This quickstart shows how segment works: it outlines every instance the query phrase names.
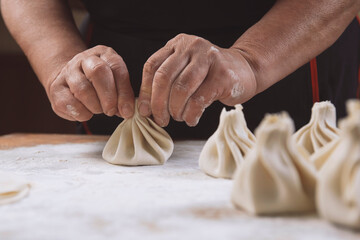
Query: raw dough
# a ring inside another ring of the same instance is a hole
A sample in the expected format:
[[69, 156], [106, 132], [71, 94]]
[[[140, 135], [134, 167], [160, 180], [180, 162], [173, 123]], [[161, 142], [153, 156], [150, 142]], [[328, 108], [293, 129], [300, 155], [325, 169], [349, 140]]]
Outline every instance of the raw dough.
[[199, 158], [199, 165], [202, 171], [213, 177], [232, 178], [233, 174], [238, 166], [242, 163], [245, 155], [254, 144], [255, 142], [255, 137], [248, 128], [242, 110], [243, 108], [240, 104], [235, 106], [235, 109], [228, 111], [224, 108], [221, 113], [220, 118], [220, 122], [218, 128], [212, 136], [207, 141], [203, 148]]
[[309, 123], [297, 131], [294, 135], [294, 137], [298, 145], [304, 148], [311, 155], [317, 151], [328, 143], [337, 138], [338, 138], [339, 132], [338, 128], [336, 126], [336, 110], [334, 106], [331, 102], [327, 101], [322, 101], [324, 102], [315, 103], [312, 109], [312, 113], [311, 118]]
[[239, 167], [234, 176], [234, 184], [232, 194], [232, 200], [234, 205], [247, 211], [253, 214], [277, 214], [299, 212], [311, 211], [315, 209], [314, 196], [316, 180], [316, 173], [315, 169], [306, 157], [308, 155], [300, 151], [292, 137], [294, 130], [294, 125], [292, 119], [284, 112], [279, 114], [266, 115], [255, 132], [257, 140], [255, 145], [246, 156], [244, 161]]
[[337, 144], [319, 172], [316, 198], [317, 207], [319, 212], [322, 217], [332, 222], [350, 227], [360, 229], [360, 111], [358, 111], [353, 113], [348, 117], [340, 122], [340, 128], [342, 131], [340, 138]]
[[2, 172], [0, 172], [0, 205], [5, 204], [12, 203], [17, 201], [23, 198], [28, 195], [30, 188], [30, 184], [20, 177], [8, 173]]
[[105, 160], [113, 164], [128, 165], [155, 165], [164, 164], [172, 154], [174, 146], [173, 141], [166, 131], [149, 118], [144, 117], [139, 114], [136, 106], [133, 118], [125, 120], [119, 125], [110, 138], [104, 148], [102, 155]]
[[[340, 141], [340, 138], [336, 138], [328, 144], [323, 147], [316, 152], [310, 157], [310, 161], [313, 162], [318, 171], [319, 170], [320, 170], [324, 164], [331, 155], [336, 148]], [[360, 112], [360, 100], [355, 99], [351, 99], [346, 102], [347, 111], [348, 115], [347, 118], [356, 118], [356, 112]]]

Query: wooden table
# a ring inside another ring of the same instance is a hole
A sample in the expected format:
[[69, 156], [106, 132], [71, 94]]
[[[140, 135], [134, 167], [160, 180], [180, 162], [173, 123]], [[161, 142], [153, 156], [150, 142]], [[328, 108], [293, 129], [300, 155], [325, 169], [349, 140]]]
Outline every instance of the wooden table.
[[0, 137], [0, 170], [10, 172], [25, 177], [32, 185], [30, 195], [17, 203], [0, 206], [0, 239], [123, 239], [256, 239], [327, 239], [360, 239], [360, 233], [336, 227], [320, 219], [315, 215], [266, 217], [255, 217], [233, 208], [230, 199], [232, 180], [210, 178], [198, 169], [198, 157], [205, 141], [176, 141], [173, 155], [165, 165], [159, 166], [125, 167], [108, 164], [101, 157], [101, 153], [108, 136], [14, 134]]

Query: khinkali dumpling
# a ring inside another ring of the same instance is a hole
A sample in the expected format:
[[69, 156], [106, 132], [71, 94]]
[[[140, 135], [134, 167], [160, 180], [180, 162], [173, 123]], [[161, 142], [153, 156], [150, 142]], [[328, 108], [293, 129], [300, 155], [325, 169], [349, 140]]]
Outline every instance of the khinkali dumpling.
[[7, 173], [3, 172], [0, 172], [0, 205], [5, 204], [11, 203], [19, 200], [25, 197], [29, 192], [30, 188], [30, 184], [25, 180], [20, 177]]
[[218, 128], [212, 136], [207, 141], [203, 148], [199, 158], [199, 165], [201, 170], [214, 177], [232, 178], [233, 174], [236, 169], [243, 161], [244, 156], [254, 144], [255, 140], [255, 137], [248, 128], [242, 110], [243, 108], [241, 104], [235, 106], [235, 109], [228, 111], [224, 108], [221, 113], [220, 120]]
[[351, 99], [347, 101], [346, 104], [347, 114], [348, 112], [349, 117], [355, 117], [356, 113], [360, 111], [360, 100], [358, 99]]
[[280, 114], [266, 115], [255, 132], [257, 141], [255, 145], [246, 156], [244, 161], [239, 167], [234, 176], [234, 182], [232, 194], [232, 201], [236, 206], [254, 214], [276, 214], [311, 211], [315, 209], [314, 196], [316, 180], [316, 172], [314, 168], [306, 158], [308, 155], [301, 151], [302, 149], [297, 147], [292, 136], [294, 130], [294, 126], [293, 122], [286, 112]]
[[311, 155], [325, 145], [335, 139], [338, 138], [339, 132], [338, 128], [336, 126], [336, 110], [334, 106], [331, 102], [327, 101], [315, 103], [312, 109], [312, 113], [311, 118], [309, 123], [297, 131], [294, 135], [295, 140], [299, 146], [303, 147]]
[[155, 165], [164, 164], [172, 154], [174, 146], [173, 141], [166, 131], [149, 118], [141, 116], [138, 112], [137, 108], [135, 106], [135, 112], [133, 118], [124, 120], [116, 129], [106, 144], [102, 154], [103, 158], [110, 163], [124, 165]]
[[357, 112], [350, 116], [340, 122], [340, 128], [342, 131], [338, 143], [319, 172], [317, 188], [316, 201], [318, 210], [321, 216], [332, 222], [346, 226], [360, 229], [360, 111]]
[[[314, 163], [315, 166], [319, 171], [323, 165], [331, 155], [332, 153], [336, 148], [341, 139], [337, 138], [332, 141], [316, 152], [310, 157], [310, 161]], [[346, 102], [346, 106], [348, 115], [348, 118], [354, 117], [356, 112], [360, 112], [360, 101], [356, 99], [351, 99]]]

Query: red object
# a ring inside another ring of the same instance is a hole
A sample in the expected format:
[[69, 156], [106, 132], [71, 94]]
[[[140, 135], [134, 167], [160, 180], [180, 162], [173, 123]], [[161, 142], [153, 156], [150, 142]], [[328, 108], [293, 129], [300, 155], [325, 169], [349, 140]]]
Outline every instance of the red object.
[[315, 58], [310, 61], [311, 79], [312, 85], [312, 89], [313, 103], [318, 102], [320, 101], [319, 94], [318, 74], [317, 67], [317, 63], [316, 58]]
[[89, 128], [87, 124], [87, 122], [82, 122], [82, 124], [87, 135], [93, 135]]

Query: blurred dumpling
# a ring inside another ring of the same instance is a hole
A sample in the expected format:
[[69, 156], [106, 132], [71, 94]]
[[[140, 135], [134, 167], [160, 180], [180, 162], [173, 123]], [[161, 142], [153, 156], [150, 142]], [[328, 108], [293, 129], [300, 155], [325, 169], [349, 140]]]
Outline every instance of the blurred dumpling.
[[248, 128], [242, 110], [243, 108], [240, 104], [235, 106], [235, 109], [228, 111], [224, 108], [221, 113], [220, 120], [218, 128], [212, 136], [207, 141], [203, 148], [199, 158], [199, 165], [201, 170], [210, 176], [222, 178], [232, 178], [233, 174], [236, 169], [243, 161], [245, 155], [254, 144], [255, 140], [255, 137]]
[[[341, 139], [337, 138], [336, 138], [328, 144], [323, 147], [316, 152], [310, 157], [310, 161], [313, 162], [317, 170], [320, 170], [323, 165], [331, 155], [332, 153], [336, 148]], [[351, 118], [356, 116], [355, 112], [360, 112], [360, 100], [355, 99], [351, 99], [346, 102], [346, 106], [348, 115], [347, 118]]]
[[105, 146], [102, 155], [105, 160], [113, 164], [126, 165], [155, 165], [164, 164], [172, 154], [174, 146], [173, 141], [166, 131], [149, 118], [141, 116], [138, 112], [137, 108], [135, 106], [135, 112], [133, 118], [124, 120], [116, 129]]
[[347, 101], [346, 104], [347, 114], [348, 112], [349, 117], [355, 117], [356, 113], [359, 112], [360, 112], [360, 100], [358, 99], [351, 99]]
[[340, 122], [340, 128], [342, 131], [338, 143], [319, 172], [316, 196], [317, 209], [322, 217], [334, 223], [354, 228], [360, 229], [360, 111], [356, 111], [350, 116]]
[[7, 173], [4, 172], [0, 172], [0, 205], [5, 204], [12, 203], [17, 201], [23, 198], [28, 195], [30, 188], [30, 184], [26, 181], [20, 177]]
[[298, 145], [302, 147], [311, 155], [328, 143], [337, 138], [338, 138], [339, 132], [338, 128], [336, 126], [336, 111], [335, 107], [331, 102], [327, 101], [323, 101], [314, 104], [312, 111], [310, 122], [306, 125], [297, 131], [294, 135], [295, 140]]
[[308, 155], [301, 151], [302, 149], [297, 147], [292, 136], [294, 129], [294, 125], [292, 119], [284, 112], [280, 114], [266, 115], [255, 132], [257, 142], [247, 155], [245, 159], [236, 172], [234, 176], [234, 182], [232, 194], [232, 200], [234, 205], [253, 214], [278, 214], [311, 211], [315, 209], [314, 196], [316, 180], [316, 172], [314, 168], [306, 158]]

